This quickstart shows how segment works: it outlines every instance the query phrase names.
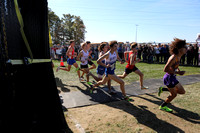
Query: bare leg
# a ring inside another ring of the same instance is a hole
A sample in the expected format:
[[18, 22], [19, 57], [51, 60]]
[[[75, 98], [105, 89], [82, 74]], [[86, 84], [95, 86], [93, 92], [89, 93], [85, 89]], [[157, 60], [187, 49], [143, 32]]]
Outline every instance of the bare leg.
[[183, 87], [179, 82], [175, 87], [176, 87], [176, 90], [178, 94], [185, 94], [185, 91]]
[[108, 75], [109, 78], [115, 81], [120, 84], [120, 88], [122, 92], [123, 96], [127, 96], [126, 95], [124, 87], [124, 81], [117, 76], [115, 75]]
[[116, 76], [123, 79], [129, 74], [126, 74], [125, 71], [122, 75], [118, 75]]
[[103, 79], [96, 76], [90, 72], [89, 73], [88, 75], [93, 77], [97, 82]]
[[95, 63], [94, 65], [93, 63], [91, 67], [89, 67], [90, 71], [91, 69], [95, 69], [96, 67]]
[[142, 72], [138, 69], [138, 70], [135, 71], [135, 73], [139, 75], [140, 79], [139, 77], [140, 83], [141, 88], [143, 85], [143, 76], [144, 76]]
[[[76, 63], [75, 63], [72, 65], [76, 68], [78, 68], [78, 64]], [[79, 78], [80, 78], [80, 71], [78, 69], [77, 73]]]
[[92, 89], [100, 85], [102, 85], [106, 83], [110, 78], [105, 76], [104, 76], [102, 80], [99, 81], [95, 84], [94, 85]]

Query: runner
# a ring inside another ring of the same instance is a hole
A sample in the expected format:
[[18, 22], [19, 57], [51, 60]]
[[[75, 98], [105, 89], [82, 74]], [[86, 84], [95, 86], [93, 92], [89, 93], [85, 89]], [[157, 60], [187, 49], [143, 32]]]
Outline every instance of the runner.
[[[90, 41], [86, 41], [87, 46], [87, 50], [89, 53], [89, 57], [92, 58], [91, 53], [92, 55], [92, 50], [90, 49], [91, 47], [91, 42]], [[88, 64], [90, 65], [89, 69], [92, 70], [90, 69], [95, 69], [96, 67], [96, 66], [88, 57]], [[82, 79], [84, 75], [84, 71], [81, 76]]]
[[[98, 65], [97, 70], [98, 77], [96, 76], [90, 72], [89, 71], [88, 75], [93, 77], [96, 81], [98, 81], [102, 80], [103, 77], [105, 73], [105, 69], [106, 69], [104, 66], [100, 65]], [[107, 43], [101, 43], [98, 49], [100, 53], [99, 56], [99, 58], [104, 55], [107, 51], [108, 50]], [[116, 92], [117, 91], [113, 91], [115, 90], [111, 88], [111, 80], [108, 80], [107, 84], [109, 89], [109, 93], [111, 94], [115, 94]], [[105, 64], [105, 59], [103, 59], [102, 62], [103, 63]]]
[[89, 77], [88, 72], [89, 74], [88, 62], [89, 52], [87, 50], [87, 44], [86, 43], [82, 43], [81, 46], [82, 49], [79, 54], [77, 58], [78, 61], [81, 61], [80, 67], [83, 72], [87, 74], [86, 76], [87, 82], [87, 84], [92, 85], [91, 81], [90, 83], [89, 81]]
[[[115, 81], [120, 84], [120, 88], [122, 92], [123, 96], [124, 99], [128, 101], [133, 100], [127, 96], [126, 95], [124, 87], [124, 81], [115, 75], [115, 64], [117, 59], [119, 60], [122, 65], [123, 63], [119, 56], [118, 57], [117, 49], [117, 45], [118, 45], [117, 41], [110, 41], [109, 43], [110, 49], [107, 53], [100, 57], [97, 61], [98, 64], [107, 68], [106, 70], [106, 74], [101, 81], [99, 81], [91, 88], [90, 93], [92, 93], [93, 89], [98, 86], [104, 84], [110, 79], [114, 80]], [[106, 64], [102, 63], [102, 59], [103, 60], [105, 59]]]
[[72, 65], [75, 67], [79, 78], [79, 80], [83, 80], [80, 78], [80, 73], [78, 65], [76, 62], [76, 60], [74, 58], [78, 55], [76, 54], [78, 53], [74, 52], [74, 48], [75, 44], [74, 40], [71, 40], [69, 41], [70, 45], [66, 53], [66, 54], [69, 58], [67, 60], [68, 67], [67, 68], [63, 68], [59, 66], [57, 67], [56, 71], [57, 73], [60, 69], [66, 71], [70, 71]]
[[140, 79], [140, 85], [141, 89], [148, 89], [148, 87], [144, 87], [143, 84], [143, 76], [144, 76], [142, 72], [134, 65], [139, 62], [140, 62], [140, 61], [139, 57], [138, 59], [136, 59], [137, 55], [137, 49], [138, 51], [137, 44], [138, 43], [132, 43], [131, 46], [131, 51], [126, 52], [124, 53], [124, 57], [127, 57], [126, 54], [129, 54], [128, 58], [128, 62], [127, 60], [128, 64], [126, 65], [125, 72], [124, 71], [123, 75], [117, 75], [118, 77], [124, 79], [129, 73], [134, 72], [139, 75]]
[[177, 38], [175, 38], [171, 45], [170, 49], [170, 53], [171, 55], [169, 59], [164, 68], [164, 72], [166, 72], [166, 73], [163, 78], [164, 83], [167, 87], [168, 88], [160, 87], [159, 86], [159, 90], [158, 94], [160, 97], [160, 94], [164, 91], [169, 91], [170, 93], [170, 95], [168, 97], [159, 107], [160, 110], [163, 110], [167, 112], [171, 112], [174, 111], [166, 106], [166, 105], [172, 101], [177, 95], [178, 94], [185, 94], [185, 91], [183, 87], [176, 78], [176, 74], [183, 75], [184, 75], [185, 71], [180, 71], [179, 66], [180, 61], [182, 54], [183, 56], [186, 52], [187, 51], [186, 42], [185, 40], [181, 40]]

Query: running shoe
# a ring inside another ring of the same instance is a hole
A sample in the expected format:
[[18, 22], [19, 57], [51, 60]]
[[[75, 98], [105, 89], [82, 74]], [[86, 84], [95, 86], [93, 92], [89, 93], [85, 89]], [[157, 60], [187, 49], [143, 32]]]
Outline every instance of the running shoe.
[[94, 85], [90, 82], [87, 82], [88, 85]]
[[91, 95], [93, 92], [93, 88], [94, 90], [93, 86], [92, 86], [89, 91], [90, 91]]
[[141, 87], [142, 91], [144, 89], [148, 89], [148, 87], [142, 86]]
[[57, 73], [60, 69], [60, 66], [58, 66], [56, 70]]
[[162, 107], [163, 106], [159, 106], [159, 109], [167, 112], [171, 112], [174, 111], [166, 106]]
[[129, 101], [133, 101], [133, 99], [127, 96], [124, 96], [123, 99], [129, 102]]
[[163, 87], [159, 87], [158, 96], [162, 95], [160, 94], [163, 93], [163, 89], [162, 91]]
[[85, 82], [84, 78], [80, 77], [79, 80], [81, 82]]

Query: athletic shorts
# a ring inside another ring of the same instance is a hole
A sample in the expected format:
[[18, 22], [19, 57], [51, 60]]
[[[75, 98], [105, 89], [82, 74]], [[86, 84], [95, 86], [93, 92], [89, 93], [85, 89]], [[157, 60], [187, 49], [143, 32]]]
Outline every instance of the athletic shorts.
[[133, 69], [131, 69], [125, 68], [125, 73], [128, 74], [132, 72], [136, 72], [134, 71], [138, 70], [138, 69], [135, 65]]
[[97, 69], [97, 74], [103, 75], [104, 73], [105, 75], [105, 69], [107, 68], [104, 67], [100, 68], [99, 66]]
[[95, 64], [90, 60], [88, 60], [88, 64], [91, 65]]
[[67, 63], [70, 65], [74, 65], [72, 64], [76, 63], [76, 61], [77, 60], [68, 58], [67, 61]]
[[80, 63], [80, 67], [81, 69], [84, 68], [88, 68], [88, 64], [86, 65], [81, 65]]
[[105, 74], [106, 72], [106, 77], [108, 77], [108, 73], [110, 75], [114, 75], [115, 73], [115, 69], [111, 70], [111, 67], [107, 68], [106, 69]]
[[165, 85], [169, 88], [173, 88], [180, 82], [176, 79], [176, 75], [171, 75], [167, 73], [166, 73], [163, 78], [164, 84]]

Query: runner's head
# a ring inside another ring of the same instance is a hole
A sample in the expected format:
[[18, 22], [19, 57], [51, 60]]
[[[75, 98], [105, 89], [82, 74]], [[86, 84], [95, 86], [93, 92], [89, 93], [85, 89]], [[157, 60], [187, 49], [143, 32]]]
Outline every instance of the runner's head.
[[107, 50], [107, 44], [105, 43], [101, 43], [99, 47], [98, 48], [98, 49], [101, 53], [102, 51], [106, 52]]
[[137, 43], [135, 42], [133, 43], [131, 43], [131, 47], [130, 47], [133, 52], [137, 52]]
[[183, 40], [176, 38], [174, 38], [174, 42], [173, 40], [170, 46], [170, 54], [173, 54], [178, 55], [180, 52], [182, 55], [185, 54], [187, 52], [186, 41], [187, 40]]
[[70, 40], [69, 42], [71, 46], [74, 46], [75, 45], [75, 41], [74, 40]]
[[90, 49], [91, 43], [90, 41], [86, 41], [88, 51]]
[[81, 46], [82, 50], [87, 50], [87, 43], [81, 43]]
[[111, 50], [116, 51], [117, 49], [118, 44], [117, 41], [113, 40], [115, 41], [110, 41], [109, 44]]

